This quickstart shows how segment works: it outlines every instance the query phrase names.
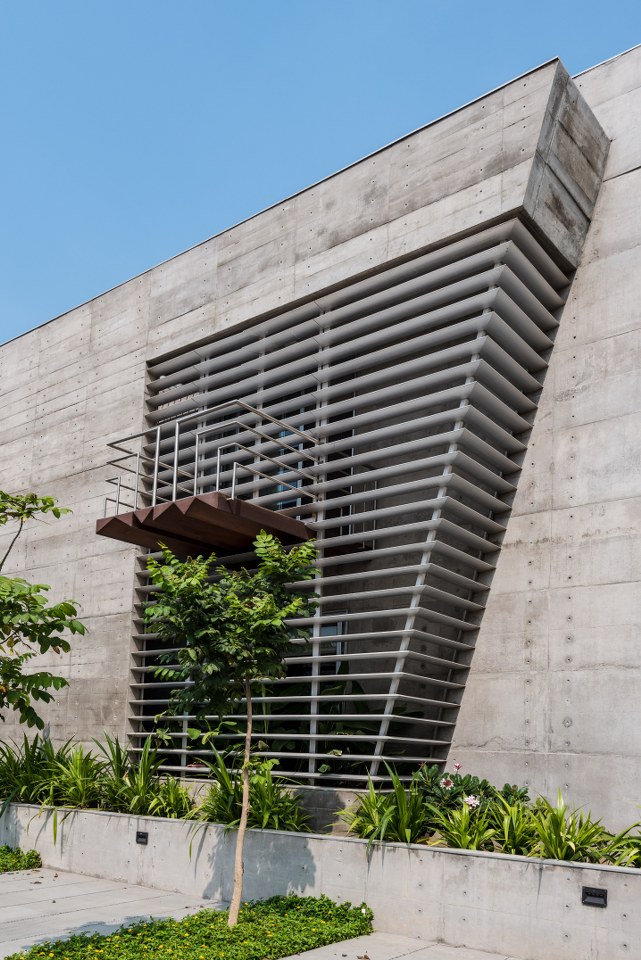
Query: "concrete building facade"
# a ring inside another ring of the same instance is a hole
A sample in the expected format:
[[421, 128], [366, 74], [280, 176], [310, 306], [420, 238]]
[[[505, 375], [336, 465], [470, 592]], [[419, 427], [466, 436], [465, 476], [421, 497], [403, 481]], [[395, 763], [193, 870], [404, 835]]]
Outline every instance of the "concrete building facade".
[[[572, 80], [557, 59], [316, 185], [0, 348], [3, 459], [0, 488], [54, 494], [74, 515], [26, 533], [13, 558], [15, 573], [52, 585], [52, 596], [75, 597], [90, 631], [58, 669], [71, 683], [46, 714], [54, 738], [129, 734], [136, 749], [169, 694], [154, 678], [155, 648], [141, 626], [141, 607], [148, 593], [139, 547], [95, 535], [113, 469], [108, 444], [122, 439], [139, 467], [136, 491], [124, 481], [109, 511], [170, 510], [185, 496], [207, 497], [216, 487], [233, 495], [304, 522], [319, 541], [321, 601], [308, 644], [293, 647], [287, 681], [257, 698], [268, 719], [258, 731], [287, 770], [315, 786], [379, 779], [388, 761], [408, 773], [417, 763], [455, 756], [469, 770], [552, 794], [557, 786], [613, 823], [633, 820], [641, 761], [641, 700], [638, 665], [641, 422], [639, 317], [640, 183], [641, 50], [637, 48]], [[167, 763], [181, 769], [195, 756], [178, 724]], [[185, 519], [186, 536], [197, 538], [197, 522]], [[8, 719], [4, 735], [18, 732]]]

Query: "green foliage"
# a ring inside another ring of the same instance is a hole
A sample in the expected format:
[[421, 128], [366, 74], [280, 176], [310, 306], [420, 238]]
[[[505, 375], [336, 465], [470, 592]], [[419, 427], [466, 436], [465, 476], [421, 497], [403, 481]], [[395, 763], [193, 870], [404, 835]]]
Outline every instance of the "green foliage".
[[184, 819], [191, 818], [194, 804], [192, 796], [188, 788], [181, 783], [178, 779], [172, 776], [167, 776], [160, 782], [155, 801], [151, 808], [154, 812], [150, 815], [172, 819]]
[[[175, 715], [191, 715], [206, 723], [213, 713], [220, 717], [244, 699], [246, 715], [243, 764], [241, 774], [243, 782], [234, 867], [234, 884], [228, 921], [230, 928], [237, 923], [242, 894], [244, 834], [249, 820], [251, 787], [249, 773], [252, 726], [252, 681], [266, 682], [285, 675], [283, 658], [292, 641], [291, 617], [309, 617], [317, 605], [315, 595], [297, 588], [295, 584], [313, 578], [316, 552], [312, 543], [298, 544], [287, 550], [274, 536], [261, 531], [253, 544], [257, 565], [255, 571], [229, 569], [218, 564], [212, 579], [213, 557], [190, 559], [182, 563], [168, 549], [163, 549], [163, 562], [148, 560], [151, 581], [158, 589], [145, 611], [145, 618], [160, 640], [175, 648], [160, 655], [162, 666], [155, 672], [159, 678], [174, 685], [169, 701], [168, 713]], [[264, 790], [273, 792], [271, 781], [264, 783]]]
[[142, 750], [135, 763], [130, 763], [120, 785], [120, 794], [118, 808], [127, 813], [142, 816], [151, 814], [155, 804], [158, 789], [160, 760], [150, 738], [146, 738]]
[[[78, 619], [75, 603], [66, 600], [49, 606], [45, 595], [49, 588], [46, 584], [32, 584], [20, 578], [3, 576], [0, 572], [0, 711], [8, 708], [16, 711], [22, 723], [43, 729], [44, 723], [33, 705], [34, 702], [50, 703], [55, 693], [69, 682], [46, 671], [26, 672], [25, 668], [34, 657], [50, 651], [58, 654], [70, 651], [70, 645], [64, 634], [85, 634], [85, 627]], [[70, 511], [57, 507], [55, 499], [30, 493], [23, 496], [12, 495], [0, 490], [0, 527], [12, 521], [17, 524], [17, 529], [0, 562], [1, 571], [26, 522], [51, 514], [55, 519]]]
[[635, 824], [608, 840], [604, 853], [605, 862], [618, 866], [624, 866], [641, 868], [641, 834], [632, 834], [633, 830], [639, 827], [639, 822]]
[[531, 801], [527, 787], [520, 788], [516, 785], [513, 785], [506, 783], [501, 789], [496, 791], [498, 795], [511, 804], [518, 803], [527, 804]]
[[52, 960], [88, 960], [99, 956], [101, 960], [137, 960], [141, 957], [176, 957], [184, 960], [275, 960], [371, 932], [372, 911], [364, 905], [353, 907], [349, 903], [335, 904], [328, 897], [312, 898], [285, 896], [243, 905], [238, 924], [231, 930], [227, 924], [227, 912], [204, 911], [180, 920], [153, 921], [124, 928], [111, 935], [75, 935], [66, 940], [39, 944], [30, 950], [13, 955], [9, 960], [39, 960], [43, 955]]
[[259, 562], [256, 571], [226, 569], [224, 565], [214, 566], [216, 559], [199, 557], [181, 562], [165, 547], [161, 562], [150, 557], [148, 564], [152, 583], [159, 589], [145, 612], [146, 621], [161, 639], [180, 649], [161, 656], [162, 667], [157, 670], [158, 678], [178, 685], [170, 697], [170, 712], [174, 714], [191, 713], [201, 720], [212, 714], [221, 715], [244, 697], [245, 679], [256, 680], [273, 679], [284, 675], [283, 657], [293, 635], [286, 622], [288, 618], [310, 616], [315, 606], [315, 595], [290, 588], [288, 584], [311, 579], [314, 573], [315, 548], [310, 542], [297, 545], [287, 551], [275, 537], [262, 531], [255, 540], [255, 552]]
[[51, 513], [55, 518], [59, 518], [63, 515], [72, 512], [66, 508], [58, 507], [56, 499], [49, 497], [41, 497], [34, 493], [30, 493], [23, 495], [12, 495], [0, 489], [0, 525], [4, 525], [8, 522], [13, 521], [23, 524], [29, 520]]
[[[420, 791], [426, 804], [443, 808], [455, 809], [459, 807], [465, 796], [473, 796], [478, 798], [480, 807], [484, 810], [495, 797], [497, 792], [490, 782], [470, 774], [462, 775], [456, 769], [454, 773], [443, 771], [436, 765], [429, 766], [423, 765], [415, 773], [413, 779]], [[507, 784], [504, 789], [512, 790]]]
[[15, 871], [34, 869], [42, 866], [42, 862], [39, 854], [34, 850], [23, 852], [18, 848], [13, 849], [5, 845], [0, 847], [0, 874]]
[[430, 824], [436, 831], [438, 835], [428, 841], [430, 845], [472, 850], [484, 850], [491, 851], [493, 847], [493, 841], [496, 831], [492, 826], [489, 815], [485, 810], [473, 808], [464, 802], [459, 807], [441, 809], [428, 805], [429, 820]]
[[193, 804], [189, 790], [173, 777], [162, 777], [160, 773], [161, 761], [150, 738], [146, 739], [137, 760], [132, 761], [125, 747], [107, 735], [104, 744], [95, 741], [104, 758], [101, 768], [99, 783], [100, 796], [99, 805], [104, 809], [140, 816], [156, 816], [170, 818], [185, 818], [190, 816]]
[[[495, 829], [494, 842], [500, 851], [508, 854], [529, 856], [534, 848], [536, 843], [537, 837], [533, 811], [528, 807], [526, 803], [518, 799], [507, 799], [498, 792], [496, 799], [489, 809], [489, 823]], [[510, 797], [515, 797], [514, 793], [510, 791]]]
[[4, 743], [0, 743], [0, 797], [4, 802], [45, 803], [50, 795], [52, 779], [59, 764], [65, 763], [72, 749], [71, 740], [56, 749], [50, 741], [43, 739], [37, 734], [31, 743], [25, 734], [21, 745]]
[[[277, 764], [277, 760], [264, 760], [253, 758], [250, 768], [250, 802], [248, 826], [253, 828], [283, 830], [297, 832], [308, 831], [308, 816], [301, 807], [299, 798], [287, 789], [286, 780], [272, 776], [272, 768]], [[194, 819], [201, 822], [214, 822], [236, 827], [240, 821], [242, 801], [242, 781], [239, 768], [228, 771], [222, 755], [215, 751], [215, 762], [208, 767], [215, 781], [194, 811]]]
[[174, 818], [189, 818], [194, 806], [189, 790], [172, 777], [161, 777], [159, 771], [160, 763], [149, 739], [145, 742], [138, 762], [131, 762], [126, 749], [117, 741], [107, 736], [105, 745], [99, 744], [100, 756], [71, 741], [56, 749], [51, 742], [36, 736], [31, 743], [25, 735], [21, 746], [0, 743], [0, 799], [6, 804], [12, 802], [34, 803], [45, 806], [85, 809], [96, 808], [142, 816], [146, 815]]
[[609, 846], [614, 838], [598, 820], [593, 820], [590, 814], [585, 814], [579, 810], [570, 810], [564, 803], [560, 790], [556, 805], [552, 805], [546, 798], [539, 798], [534, 807], [534, 826], [537, 840], [531, 855], [558, 860], [598, 863], [607, 858]]
[[340, 812], [339, 816], [348, 825], [348, 830], [367, 840], [369, 848], [375, 842], [384, 840], [411, 843], [419, 841], [424, 835], [426, 811], [419, 787], [412, 781], [406, 791], [397, 773], [388, 768], [393, 790], [391, 794], [377, 791], [370, 779], [367, 793], [359, 799], [355, 805]]
[[131, 763], [127, 748], [121, 744], [117, 738], [113, 738], [106, 734], [104, 743], [94, 740], [96, 745], [103, 756], [103, 766], [100, 777], [101, 807], [114, 812], [128, 812], [126, 794], [130, 787], [129, 782], [129, 775]]
[[213, 960], [224, 954], [226, 960], [252, 960], [262, 958], [278, 958], [366, 933], [371, 930], [371, 912], [367, 907], [352, 908], [350, 904], [335, 905], [326, 898], [277, 897], [263, 903], [246, 904], [243, 908], [238, 926], [232, 932], [226, 927], [226, 913], [205, 911], [180, 921], [168, 920], [139, 924], [108, 936], [75, 936], [65, 941], [38, 945], [22, 956], [29, 959], [43, 955], [62, 960], [78, 960], [99, 954], [105, 960], [132, 960], [144, 955], [172, 954], [186, 960]]
[[419, 768], [406, 791], [395, 772], [388, 768], [393, 790], [385, 792], [376, 790], [371, 782], [366, 793], [351, 807], [338, 815], [347, 823], [349, 831], [368, 841], [397, 840], [463, 849], [493, 851], [533, 857], [641, 867], [641, 834], [633, 833], [638, 823], [615, 836], [589, 814], [567, 808], [560, 793], [556, 806], [541, 798], [531, 805], [527, 789], [508, 784], [497, 790], [486, 780], [458, 774], [458, 764], [454, 774], [443, 773], [437, 766]]
[[47, 769], [49, 780], [48, 792], [44, 794], [41, 802], [48, 806], [61, 806], [75, 808], [90, 808], [98, 806], [100, 798], [100, 777], [103, 764], [89, 751], [77, 744], [62, 756], [53, 758]]
[[[196, 805], [188, 788], [174, 777], [161, 775], [159, 758], [150, 738], [146, 740], [138, 758], [132, 761], [126, 748], [116, 739], [106, 736], [104, 744], [96, 741], [99, 755], [71, 741], [56, 749], [51, 742], [36, 735], [31, 743], [25, 735], [21, 746], [0, 742], [0, 801], [31, 803], [45, 806], [84, 809], [96, 808], [128, 814], [221, 823], [237, 826], [240, 815], [242, 792], [241, 773], [238, 768], [228, 771], [223, 757], [215, 751], [215, 763], [206, 765], [215, 781], [200, 804]], [[301, 807], [299, 798], [287, 788], [286, 781], [271, 774], [276, 761], [255, 759], [250, 765], [250, 827], [297, 831], [306, 831], [308, 817]]]

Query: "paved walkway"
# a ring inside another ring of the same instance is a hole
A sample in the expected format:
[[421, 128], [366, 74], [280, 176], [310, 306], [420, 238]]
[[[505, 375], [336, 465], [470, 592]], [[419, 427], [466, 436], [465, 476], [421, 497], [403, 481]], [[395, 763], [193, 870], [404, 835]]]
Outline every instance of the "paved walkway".
[[219, 905], [211, 901], [124, 883], [73, 874], [46, 868], [0, 875], [0, 959], [43, 941], [62, 938], [75, 933], [111, 933], [121, 926], [154, 917], [182, 917], [207, 907], [211, 908]]
[[[180, 918], [204, 908], [223, 908], [228, 905], [145, 887], [42, 868], [35, 870], [0, 875], [0, 959], [48, 940], [63, 938], [74, 933], [112, 933], [120, 926], [151, 918], [171, 917]], [[316, 949], [297, 956], [309, 960], [463, 960], [516, 960], [506, 956], [422, 941], [394, 934], [374, 933], [356, 939]]]
[[498, 954], [418, 940], [394, 934], [374, 933], [348, 941], [312, 950], [305, 953], [296, 955], [296, 960], [358, 960], [419, 960], [518, 960], [502, 954]]

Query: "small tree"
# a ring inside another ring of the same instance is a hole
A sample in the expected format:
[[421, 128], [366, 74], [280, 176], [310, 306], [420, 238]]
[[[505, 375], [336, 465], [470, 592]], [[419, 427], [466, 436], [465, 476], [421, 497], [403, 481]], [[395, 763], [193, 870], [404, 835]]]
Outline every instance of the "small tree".
[[310, 615], [316, 607], [315, 595], [287, 586], [313, 577], [316, 552], [312, 543], [303, 543], [288, 550], [273, 536], [261, 531], [254, 544], [258, 565], [255, 571], [241, 570], [233, 571], [222, 565], [215, 566], [216, 557], [189, 559], [182, 563], [165, 547], [161, 563], [150, 557], [148, 564], [152, 582], [159, 588], [154, 603], [145, 609], [146, 620], [161, 638], [182, 649], [161, 656], [161, 662], [174, 664], [157, 669], [158, 678], [182, 684], [170, 696], [169, 711], [176, 715], [188, 713], [201, 720], [213, 714], [222, 716], [245, 698], [247, 719], [242, 770], [242, 807], [236, 845], [233, 892], [229, 916], [229, 927], [236, 925], [242, 896], [243, 846], [249, 811], [250, 763], [252, 728], [251, 680], [275, 679], [285, 674], [283, 659], [293, 634], [285, 622], [289, 617]]
[[[26, 523], [48, 515], [58, 518], [69, 511], [58, 506], [52, 497], [40, 497], [34, 493], [16, 496], [0, 490], [0, 527], [12, 522], [18, 525], [6, 551], [0, 560], [0, 711], [9, 708], [17, 711], [21, 722], [42, 729], [44, 722], [33, 707], [33, 701], [50, 702], [53, 698], [52, 690], [57, 691], [69, 684], [67, 680], [46, 671], [25, 672], [25, 667], [33, 658], [50, 650], [58, 654], [70, 651], [70, 643], [63, 635], [65, 631], [75, 634], [85, 634], [85, 626], [76, 619], [77, 612], [73, 601], [64, 601], [48, 606], [45, 594], [50, 588], [44, 584], [32, 584], [23, 579], [3, 575], [2, 570]], [[4, 720], [4, 714], [0, 712], [0, 719]]]

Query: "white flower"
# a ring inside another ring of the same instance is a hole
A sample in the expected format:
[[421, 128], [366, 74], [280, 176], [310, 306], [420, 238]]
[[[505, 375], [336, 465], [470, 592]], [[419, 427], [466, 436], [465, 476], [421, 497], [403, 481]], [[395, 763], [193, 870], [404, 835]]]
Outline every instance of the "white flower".
[[451, 789], [453, 785], [453, 781], [448, 777], [446, 777], [440, 780], [440, 787], [445, 790]]
[[478, 797], [474, 795], [469, 795], [464, 797], [464, 803], [468, 805], [471, 808], [476, 808], [480, 805], [480, 801]]

